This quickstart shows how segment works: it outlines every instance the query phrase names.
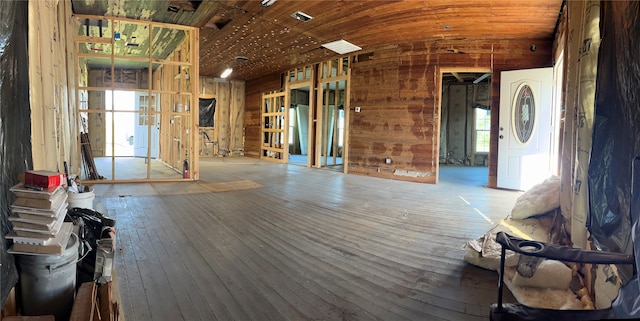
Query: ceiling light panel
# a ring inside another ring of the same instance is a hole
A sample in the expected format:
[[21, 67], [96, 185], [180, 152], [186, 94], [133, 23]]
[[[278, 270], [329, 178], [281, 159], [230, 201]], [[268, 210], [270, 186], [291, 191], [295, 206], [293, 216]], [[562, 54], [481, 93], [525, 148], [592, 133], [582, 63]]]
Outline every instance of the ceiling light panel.
[[306, 22], [312, 19], [313, 19], [313, 17], [305, 13], [300, 11], [295, 11], [291, 16], [296, 19], [303, 22]]
[[323, 44], [322, 47], [326, 48], [335, 52], [339, 54], [345, 54], [357, 51], [363, 49], [360, 47], [355, 45], [348, 42], [344, 40], [337, 40], [339, 41], [334, 41], [329, 43]]

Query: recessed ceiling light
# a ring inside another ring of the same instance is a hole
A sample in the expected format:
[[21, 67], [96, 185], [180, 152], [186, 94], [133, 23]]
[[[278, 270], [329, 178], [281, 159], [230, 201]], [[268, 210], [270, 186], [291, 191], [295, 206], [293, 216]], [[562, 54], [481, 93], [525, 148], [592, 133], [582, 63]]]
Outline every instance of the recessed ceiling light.
[[305, 13], [300, 11], [295, 11], [291, 16], [294, 18], [303, 22], [306, 22], [314, 18]]
[[339, 54], [345, 54], [360, 50], [363, 49], [360, 47], [355, 45], [348, 42], [344, 40], [339, 40], [333, 42], [327, 43], [322, 45], [322, 47], [329, 49]]

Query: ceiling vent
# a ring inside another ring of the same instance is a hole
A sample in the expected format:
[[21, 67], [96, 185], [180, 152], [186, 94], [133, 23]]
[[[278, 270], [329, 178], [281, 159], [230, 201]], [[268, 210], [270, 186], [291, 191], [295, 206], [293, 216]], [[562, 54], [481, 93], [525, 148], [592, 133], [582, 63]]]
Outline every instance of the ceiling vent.
[[334, 41], [329, 43], [323, 44], [322, 47], [326, 48], [335, 52], [342, 55], [345, 54], [360, 50], [363, 49], [360, 47], [355, 45], [348, 42], [344, 40], [337, 40], [339, 41]]
[[303, 22], [306, 22], [314, 18], [305, 13], [300, 11], [295, 11], [291, 16], [296, 19]]

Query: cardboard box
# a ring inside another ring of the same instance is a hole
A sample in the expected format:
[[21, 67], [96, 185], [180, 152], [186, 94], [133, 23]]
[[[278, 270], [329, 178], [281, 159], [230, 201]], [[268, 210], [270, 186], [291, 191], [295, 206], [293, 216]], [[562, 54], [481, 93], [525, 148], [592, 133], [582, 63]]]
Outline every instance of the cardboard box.
[[66, 178], [65, 174], [56, 172], [40, 170], [36, 171], [32, 171], [25, 172], [25, 185], [31, 185], [40, 187], [45, 188], [49, 188], [66, 184]]

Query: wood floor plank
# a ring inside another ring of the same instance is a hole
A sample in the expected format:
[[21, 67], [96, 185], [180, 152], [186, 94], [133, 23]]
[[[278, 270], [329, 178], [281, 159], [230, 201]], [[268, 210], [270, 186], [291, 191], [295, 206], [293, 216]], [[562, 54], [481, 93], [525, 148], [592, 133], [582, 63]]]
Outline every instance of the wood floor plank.
[[121, 296], [126, 299], [122, 301], [122, 307], [130, 319], [136, 320], [151, 319], [151, 314], [149, 307], [149, 303], [144, 292], [144, 287], [141, 276], [143, 272], [138, 267], [138, 259], [136, 256], [136, 248], [141, 245], [134, 241], [136, 222], [132, 220], [128, 220], [125, 214], [128, 212], [125, 207], [119, 206], [118, 202], [109, 202], [110, 207], [108, 210], [109, 216], [117, 220], [117, 229], [116, 245], [119, 250], [116, 252], [115, 265], [119, 277], [126, 281], [119, 284]]
[[462, 259], [464, 252], [460, 247], [465, 242], [484, 233], [507, 214], [520, 193], [486, 188], [475, 183], [466, 185], [458, 176], [449, 181], [443, 177], [438, 185], [419, 184], [345, 174], [326, 170], [271, 163], [245, 158], [201, 161], [201, 181], [193, 184], [223, 184], [227, 182], [251, 181], [255, 188], [203, 193], [200, 189], [174, 183], [151, 184], [159, 193], [149, 193], [148, 188], [135, 196], [135, 189], [128, 185], [126, 195], [117, 198], [117, 185], [111, 186], [103, 197], [96, 186], [98, 199], [116, 219], [118, 232], [116, 264], [125, 320], [470, 320], [487, 320], [489, 307], [496, 299], [496, 273], [467, 265]]

